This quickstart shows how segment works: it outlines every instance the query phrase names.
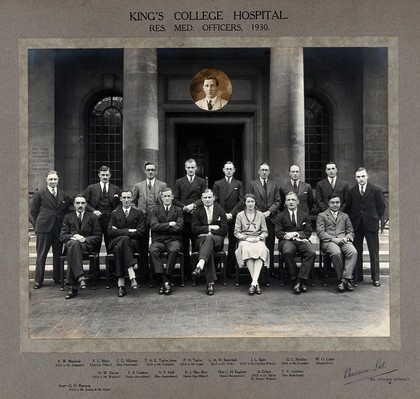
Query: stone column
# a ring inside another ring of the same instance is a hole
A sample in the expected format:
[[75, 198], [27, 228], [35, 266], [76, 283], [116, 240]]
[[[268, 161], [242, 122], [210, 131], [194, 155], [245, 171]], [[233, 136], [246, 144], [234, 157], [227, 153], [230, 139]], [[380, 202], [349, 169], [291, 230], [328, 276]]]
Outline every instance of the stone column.
[[304, 86], [303, 63], [303, 48], [272, 48], [270, 59], [270, 78], [269, 123], [268, 143], [269, 149], [269, 160], [272, 178], [281, 184], [287, 177], [290, 164], [296, 164], [300, 166], [302, 180], [304, 180], [305, 170], [304, 126], [305, 122], [304, 113]]
[[363, 153], [364, 165], [368, 171], [372, 183], [380, 186], [383, 190], [388, 191], [388, 120], [387, 59], [387, 50], [383, 48], [369, 48], [363, 50]]
[[158, 158], [158, 105], [157, 56], [156, 49], [124, 49], [124, 83], [123, 136], [123, 185], [130, 188], [139, 181], [144, 180], [145, 176], [143, 171], [144, 163], [148, 161], [157, 162]]
[[54, 50], [29, 50], [28, 55], [28, 117], [29, 155], [28, 153], [29, 191], [31, 192], [45, 185], [45, 178], [46, 172], [54, 169], [54, 150], [55, 140], [54, 136], [55, 132], [54, 125], [55, 120], [54, 105]]

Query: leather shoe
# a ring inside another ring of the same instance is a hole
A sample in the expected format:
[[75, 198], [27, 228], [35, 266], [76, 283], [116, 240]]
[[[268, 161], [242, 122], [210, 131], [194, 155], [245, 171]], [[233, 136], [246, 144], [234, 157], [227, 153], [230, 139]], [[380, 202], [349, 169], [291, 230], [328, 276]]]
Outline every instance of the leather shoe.
[[74, 288], [70, 289], [70, 290], [65, 297], [65, 299], [70, 299], [76, 297], [78, 293], [78, 290], [75, 288]]
[[337, 286], [337, 291], [341, 293], [345, 291], [345, 287], [343, 282], [340, 282]]
[[82, 289], [86, 289], [87, 287], [86, 288], [86, 283], [84, 278], [80, 278], [79, 281], [79, 288]]
[[215, 291], [214, 288], [214, 284], [208, 284], [207, 289], [207, 294], [211, 296], [212, 294], [213, 296]]
[[165, 292], [165, 287], [166, 286], [162, 285], [159, 290], [159, 295], [163, 295]]
[[255, 287], [255, 293], [259, 295], [261, 294], [261, 289], [259, 285], [257, 284]]
[[119, 286], [118, 289], [118, 297], [124, 297], [126, 295], [126, 291], [124, 286]]
[[131, 284], [131, 288], [134, 290], [138, 289], [139, 287], [137, 282], [135, 278], [133, 278], [130, 280]]
[[172, 289], [171, 284], [168, 282], [167, 281], [164, 285], [164, 293], [165, 295], [169, 295], [171, 293]]
[[253, 285], [251, 285], [249, 289], [249, 295], [254, 295], [255, 291], [256, 291], [256, 287]]
[[343, 282], [345, 290], [349, 292], [352, 292], [353, 290], [353, 288], [350, 282], [348, 281], [344, 281], [346, 282]]
[[192, 277], [198, 278], [199, 276], [200, 278], [201, 269], [199, 267], [195, 267], [197, 268], [191, 273]]
[[308, 291], [307, 287], [305, 283], [301, 283], [300, 286], [300, 288], [301, 292], [306, 293]]
[[380, 281], [375, 281], [371, 283], [374, 285], [372, 286], [378, 287], [382, 286], [381, 285]]
[[294, 286], [293, 290], [296, 295], [297, 293], [297, 295], [301, 293], [300, 286], [299, 282], [298, 284], [297, 282]]
[[42, 287], [42, 284], [40, 283], [35, 282], [33, 286], [33, 289], [38, 289]]

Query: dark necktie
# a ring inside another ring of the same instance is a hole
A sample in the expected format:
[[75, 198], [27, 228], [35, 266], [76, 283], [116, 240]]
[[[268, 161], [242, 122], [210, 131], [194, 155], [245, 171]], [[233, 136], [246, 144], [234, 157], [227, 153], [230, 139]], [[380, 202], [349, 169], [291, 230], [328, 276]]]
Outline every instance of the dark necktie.
[[55, 198], [56, 196], [55, 188], [53, 188], [51, 189], [51, 193]]
[[331, 182], [331, 187], [334, 191], [334, 185], [335, 187], [334, 180], [335, 179], [332, 179]]
[[299, 192], [298, 191], [298, 186], [296, 181], [294, 181], [293, 188], [295, 193]]
[[81, 230], [82, 222], [82, 213], [80, 213], [78, 212], [77, 216], [79, 227], [79, 231]]
[[263, 179], [263, 188], [265, 191], [266, 193], [267, 191], [267, 184], [266, 179]]
[[165, 211], [167, 215], [169, 212], [169, 207], [167, 206], [165, 206]]
[[365, 185], [361, 186], [360, 192], [363, 197], [365, 190], [364, 186]]
[[208, 108], [208, 110], [212, 110], [213, 108], [212, 102], [210, 101], [207, 102]]
[[229, 186], [231, 182], [231, 178], [227, 178], [227, 183]]
[[149, 191], [153, 190], [152, 189], [152, 185], [150, 180], [148, 186]]
[[103, 196], [106, 196], [107, 191], [106, 190], [106, 184], [104, 184], [103, 187], [102, 193], [103, 191]]
[[127, 218], [129, 214], [129, 210], [127, 209], [124, 210], [125, 216]]
[[292, 215], [292, 219], [291, 220], [293, 225], [296, 226], [295, 212], [293, 210]]
[[189, 178], [190, 185], [192, 185], [193, 181], [193, 177], [191, 175]]

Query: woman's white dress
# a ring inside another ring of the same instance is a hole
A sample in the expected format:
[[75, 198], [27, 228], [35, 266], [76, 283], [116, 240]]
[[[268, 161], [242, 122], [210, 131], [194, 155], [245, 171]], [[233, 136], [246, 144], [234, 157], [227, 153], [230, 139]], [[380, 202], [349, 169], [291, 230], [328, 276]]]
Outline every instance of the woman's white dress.
[[[245, 263], [247, 259], [261, 259], [266, 265], [269, 264], [269, 251], [265, 245], [265, 239], [268, 234], [264, 215], [259, 211], [255, 210], [255, 216], [251, 217], [247, 216], [243, 210], [237, 214], [235, 225], [234, 234], [238, 241], [238, 247], [235, 253], [238, 265], [241, 267], [246, 266]], [[253, 243], [246, 241], [246, 238], [251, 236], [261, 237], [260, 241]]]

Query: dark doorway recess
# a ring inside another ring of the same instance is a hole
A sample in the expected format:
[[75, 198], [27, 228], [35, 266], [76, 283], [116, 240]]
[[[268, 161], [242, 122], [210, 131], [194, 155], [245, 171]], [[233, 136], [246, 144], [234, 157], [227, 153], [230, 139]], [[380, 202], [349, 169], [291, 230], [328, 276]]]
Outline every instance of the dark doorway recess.
[[208, 185], [211, 189], [215, 181], [221, 179], [224, 175], [222, 170], [226, 161], [232, 161], [235, 165], [236, 170], [235, 177], [242, 181], [243, 160], [242, 156], [243, 150], [243, 137], [244, 125], [240, 124], [177, 124], [175, 130], [176, 134], [178, 166], [177, 174], [179, 177], [185, 175], [184, 163], [187, 159], [192, 158], [196, 160], [198, 168], [197, 173], [200, 176], [208, 180]]

